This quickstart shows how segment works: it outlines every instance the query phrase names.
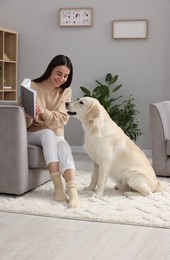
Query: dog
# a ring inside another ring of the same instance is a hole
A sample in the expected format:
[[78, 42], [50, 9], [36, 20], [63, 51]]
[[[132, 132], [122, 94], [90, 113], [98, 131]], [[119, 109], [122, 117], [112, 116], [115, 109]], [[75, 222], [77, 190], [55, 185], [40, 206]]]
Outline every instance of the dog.
[[90, 185], [85, 189], [88, 190], [95, 191], [95, 197], [100, 198], [103, 194], [108, 177], [110, 177], [117, 183], [116, 188], [120, 190], [126, 196], [133, 194], [136, 192], [143, 196], [151, 195], [153, 192], [160, 191], [160, 186], [155, 173], [149, 161], [143, 152], [124, 132], [110, 117], [107, 112], [97, 99], [89, 97], [84, 97], [75, 102], [67, 102], [66, 105], [67, 112], [69, 116], [73, 116], [81, 121], [82, 126], [84, 130], [84, 148], [93, 161], [93, 171]]

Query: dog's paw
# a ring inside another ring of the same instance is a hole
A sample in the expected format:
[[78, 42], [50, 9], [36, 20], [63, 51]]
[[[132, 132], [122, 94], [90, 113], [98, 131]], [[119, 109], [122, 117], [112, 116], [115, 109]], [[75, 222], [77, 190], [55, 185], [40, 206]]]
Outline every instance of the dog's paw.
[[139, 196], [139, 194], [140, 193], [127, 191], [123, 193], [124, 196], [128, 198], [134, 196]]
[[103, 193], [104, 192], [98, 192], [94, 193], [95, 198], [99, 198], [98, 199], [102, 197]]
[[94, 193], [90, 195], [92, 196], [90, 197], [97, 199], [98, 199], [102, 196], [97, 195], [99, 194]]

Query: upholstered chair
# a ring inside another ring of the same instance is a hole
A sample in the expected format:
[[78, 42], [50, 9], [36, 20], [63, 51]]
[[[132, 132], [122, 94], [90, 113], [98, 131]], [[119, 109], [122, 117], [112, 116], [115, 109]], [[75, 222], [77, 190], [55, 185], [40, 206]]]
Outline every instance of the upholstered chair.
[[27, 145], [27, 132], [25, 119], [25, 115], [23, 109], [14, 101], [0, 101], [0, 166], [0, 193], [14, 194], [19, 195], [24, 193], [42, 184], [50, 179], [48, 171], [45, 165], [44, 159], [41, 147], [32, 145]]
[[170, 101], [165, 101], [156, 103], [150, 105], [150, 119], [151, 131], [152, 149], [152, 153], [153, 167], [155, 171], [157, 176], [170, 176]]

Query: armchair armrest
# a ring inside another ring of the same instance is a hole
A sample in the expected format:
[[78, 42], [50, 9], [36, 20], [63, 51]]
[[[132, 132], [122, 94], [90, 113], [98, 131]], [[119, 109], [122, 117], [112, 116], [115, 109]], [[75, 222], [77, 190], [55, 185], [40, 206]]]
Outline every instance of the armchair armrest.
[[170, 140], [170, 101], [162, 101], [164, 102], [155, 103], [150, 105], [150, 124], [151, 128], [152, 148], [152, 153], [153, 167], [157, 175], [162, 176], [160, 175], [167, 176], [165, 175], [170, 175], [170, 166], [169, 164], [167, 151], [168, 149], [168, 140]]
[[[27, 140], [27, 132], [24, 112], [23, 109], [15, 104], [13, 105], [6, 103], [0, 103], [0, 135], [1, 139], [0, 144], [0, 191], [5, 193], [9, 193], [8, 191], [10, 188], [10, 193], [19, 194], [24, 192], [25, 188], [28, 184], [28, 163]], [[18, 186], [21, 186], [20, 190], [18, 190]]]

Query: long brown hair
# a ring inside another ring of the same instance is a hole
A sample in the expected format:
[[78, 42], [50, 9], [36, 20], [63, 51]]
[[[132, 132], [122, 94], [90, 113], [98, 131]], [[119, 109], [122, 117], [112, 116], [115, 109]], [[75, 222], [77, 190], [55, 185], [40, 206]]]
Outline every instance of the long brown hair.
[[71, 60], [66, 56], [64, 55], [56, 55], [51, 61], [47, 67], [45, 71], [41, 76], [37, 78], [32, 80], [32, 81], [37, 82], [41, 82], [49, 78], [53, 70], [56, 66], [63, 66], [61, 65], [68, 67], [68, 68], [70, 71], [69, 75], [68, 76], [67, 81], [60, 86], [62, 92], [71, 85], [72, 80], [73, 76], [73, 68]]

